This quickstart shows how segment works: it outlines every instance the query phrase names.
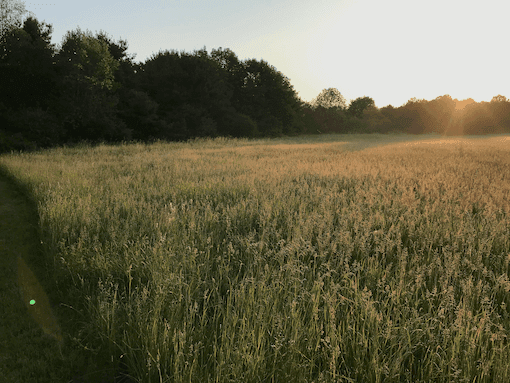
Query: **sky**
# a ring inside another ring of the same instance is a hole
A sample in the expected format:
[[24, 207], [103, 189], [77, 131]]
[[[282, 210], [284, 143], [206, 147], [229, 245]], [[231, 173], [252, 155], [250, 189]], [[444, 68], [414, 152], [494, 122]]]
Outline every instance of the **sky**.
[[162, 50], [194, 51], [206, 47], [208, 52], [219, 47], [232, 49], [240, 59], [263, 59], [287, 76], [303, 101], [311, 101], [325, 88], [337, 88], [348, 101], [365, 96], [371, 97], [379, 108], [390, 104], [397, 107], [414, 97], [429, 100], [447, 94], [460, 100], [471, 98], [478, 102], [487, 101], [500, 94], [510, 98], [510, 56], [507, 52], [510, 32], [507, 22], [510, 6], [509, 0], [313, 0], [137, 0], [90, 0], [83, 2], [64, 0], [48, 0], [47, 4], [24, 1], [26, 9], [53, 27], [52, 43], [59, 45], [67, 31], [79, 29], [95, 33], [103, 30], [116, 41], [122, 39], [128, 41], [128, 54], [137, 54], [134, 61], [142, 62]]

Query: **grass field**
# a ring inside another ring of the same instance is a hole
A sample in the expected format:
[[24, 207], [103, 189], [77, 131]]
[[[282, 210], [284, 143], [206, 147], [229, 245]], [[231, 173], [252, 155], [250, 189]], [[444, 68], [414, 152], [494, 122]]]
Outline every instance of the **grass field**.
[[42, 256], [52, 278], [42, 282], [62, 329], [54, 338], [62, 340], [63, 359], [74, 349], [107, 361], [112, 368], [142, 382], [510, 382], [510, 273], [510, 136], [447, 138], [435, 136], [325, 135], [314, 137], [251, 141], [219, 139], [177, 143], [162, 143], [51, 149], [40, 153], [0, 155], [0, 164], [19, 183], [37, 207]]

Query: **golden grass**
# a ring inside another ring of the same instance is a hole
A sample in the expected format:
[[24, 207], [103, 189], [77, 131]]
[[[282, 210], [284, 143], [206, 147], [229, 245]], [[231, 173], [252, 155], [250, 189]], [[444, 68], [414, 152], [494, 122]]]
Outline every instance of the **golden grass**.
[[92, 348], [104, 343], [114, 357], [124, 359], [132, 375], [142, 382], [186, 381], [245, 382], [274, 381], [319, 382], [354, 381], [508, 381], [510, 374], [508, 363], [510, 228], [510, 152], [508, 135], [481, 139], [428, 137], [422, 141], [408, 136], [330, 136], [323, 138], [276, 140], [198, 140], [183, 144], [136, 144], [75, 149], [60, 148], [39, 153], [2, 156], [1, 160], [17, 178], [28, 185], [39, 204], [41, 233], [48, 258], [52, 262], [61, 299], [70, 307], [81, 307], [89, 321], [80, 323], [74, 335]]

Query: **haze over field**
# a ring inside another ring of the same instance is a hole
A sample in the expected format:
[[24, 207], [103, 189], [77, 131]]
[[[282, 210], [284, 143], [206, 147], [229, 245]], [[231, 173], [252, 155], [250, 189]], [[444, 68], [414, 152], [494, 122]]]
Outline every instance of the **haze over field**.
[[253, 58], [266, 60], [289, 78], [303, 100], [310, 101], [324, 88], [337, 88], [348, 99], [366, 96], [373, 98], [378, 108], [391, 104], [397, 108], [413, 97], [430, 100], [447, 93], [458, 100], [472, 98], [477, 102], [486, 101], [499, 94], [508, 96], [510, 77], [507, 73], [508, 59], [505, 40], [508, 33], [506, 20], [510, 7], [507, 2], [496, 0], [477, 2], [435, 0], [431, 1], [377, 0], [319, 0], [312, 2], [301, 0], [258, 1], [238, 0], [197, 0], [193, 1], [163, 0], [134, 1], [92, 0], [84, 3], [54, 0], [48, 4], [26, 2], [27, 10], [54, 26], [53, 43], [61, 43], [65, 32], [78, 28], [94, 31], [104, 30], [116, 39], [126, 39], [129, 45], [129, 53], [137, 54], [136, 61], [143, 61], [159, 51], [169, 49], [192, 51], [206, 46], [208, 50], [219, 47], [230, 48], [243, 60]]

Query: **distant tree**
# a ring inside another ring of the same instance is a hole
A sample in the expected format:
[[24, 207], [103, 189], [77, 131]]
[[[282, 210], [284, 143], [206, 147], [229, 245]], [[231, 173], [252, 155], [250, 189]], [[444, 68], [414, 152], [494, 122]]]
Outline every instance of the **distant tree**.
[[448, 95], [437, 97], [437, 98], [428, 102], [426, 106], [428, 111], [430, 115], [431, 122], [431, 126], [428, 130], [428, 132], [433, 132], [441, 134], [444, 134], [451, 129], [451, 126], [453, 122], [453, 116], [455, 109], [455, 103], [453, 99]]
[[23, 2], [16, 0], [0, 0], [0, 37], [4, 36], [6, 32], [14, 28], [21, 28], [22, 24], [23, 15], [27, 13], [27, 11]]
[[491, 112], [490, 103], [482, 102], [484, 103], [478, 103], [474, 102], [466, 106], [462, 112], [462, 128], [463, 134], [486, 134], [503, 133], [502, 128], [498, 126], [498, 121], [496, 120]]
[[347, 133], [349, 129], [348, 125], [348, 116], [346, 116], [342, 109], [338, 108], [326, 108], [322, 106], [312, 107], [310, 105], [309, 110], [305, 109], [306, 113], [311, 114], [315, 123], [312, 132], [317, 134], [317, 130], [321, 133]]
[[494, 96], [491, 100], [491, 103], [498, 103], [505, 102], [509, 102], [509, 101], [505, 96], [499, 95], [498, 96]]
[[303, 134], [316, 134], [322, 132], [320, 124], [316, 121], [316, 112], [309, 103], [304, 103], [301, 109], [301, 120], [303, 124]]
[[58, 96], [56, 88], [58, 77], [54, 61], [55, 48], [50, 42], [51, 38], [52, 26], [38, 22], [35, 18], [29, 17], [24, 22], [22, 27], [14, 27], [4, 30], [4, 34], [0, 40], [0, 104], [4, 106], [0, 108], [0, 119], [5, 139], [13, 144], [14, 149], [28, 149], [40, 146], [48, 146], [58, 143], [60, 139], [60, 131], [57, 120], [50, 110]]
[[386, 133], [392, 130], [392, 122], [389, 117], [374, 105], [368, 107], [364, 110], [362, 119], [366, 121], [366, 132], [371, 133]]
[[496, 123], [502, 130], [506, 132], [510, 132], [510, 101], [505, 96], [499, 95], [494, 97], [493, 97], [488, 107]]
[[221, 48], [216, 49], [212, 49], [210, 57], [213, 61], [217, 62], [220, 68], [225, 71], [228, 75], [228, 80], [234, 93], [241, 88], [244, 83], [245, 75], [245, 69], [242, 61], [239, 60], [237, 56], [231, 49], [225, 49]]
[[390, 104], [385, 107], [382, 107], [380, 110], [382, 114], [389, 118], [391, 118], [393, 117], [393, 113], [395, 109], [391, 104]]
[[152, 99], [159, 104], [158, 115], [166, 121], [170, 130], [166, 134], [167, 139], [185, 139], [198, 136], [213, 136], [229, 129], [227, 120], [223, 118], [231, 108], [230, 99], [232, 92], [226, 78], [226, 73], [220, 68], [218, 63], [209, 57], [204, 49], [192, 53], [169, 51], [160, 52], [147, 60], [142, 66], [142, 70], [136, 75], [139, 86], [139, 90], [144, 92]]
[[112, 90], [115, 84], [115, 79], [114, 74], [119, 65], [110, 53], [108, 45], [100, 38], [96, 38], [89, 32], [82, 32], [79, 28], [75, 31], [71, 31], [66, 34], [58, 56], [58, 65], [64, 72], [68, 79], [73, 78], [75, 85], [79, 83], [88, 88]]
[[13, 28], [4, 35], [0, 43], [3, 53], [0, 57], [0, 84], [2, 91], [0, 95], [0, 101], [15, 109], [39, 106], [46, 109], [55, 94], [55, 87], [57, 80], [57, 74], [54, 62], [55, 49], [51, 42], [52, 26], [44, 23], [40, 23], [34, 18], [30, 17], [25, 20], [22, 28]]
[[118, 62], [119, 65], [114, 74], [116, 83], [121, 87], [128, 88], [132, 88], [136, 85], [134, 84], [136, 71], [136, 66], [133, 61], [137, 54], [127, 54], [128, 44], [126, 40], [114, 41], [106, 32], [100, 31], [97, 35], [97, 40], [104, 42], [107, 46], [110, 53], [114, 60]]
[[83, 32], [79, 29], [66, 33], [57, 58], [57, 65], [60, 75], [59, 89], [60, 95], [57, 106], [57, 112], [63, 123], [68, 139], [75, 140], [87, 139], [92, 140], [118, 140], [130, 138], [130, 133], [116, 115], [116, 107], [118, 103], [118, 99], [114, 92], [118, 85], [115, 81], [115, 72], [120, 64], [112, 56], [106, 42], [93, 36], [90, 32]]
[[458, 110], [463, 110], [468, 106], [472, 104], [475, 104], [476, 102], [474, 99], [470, 98], [462, 100], [460, 100], [454, 99], [455, 104], [455, 108]]
[[335, 88], [329, 88], [327, 89], [323, 89], [320, 93], [315, 99], [310, 102], [313, 108], [321, 107], [326, 108], [339, 108], [343, 110], [347, 108], [347, 104], [346, 100], [340, 92]]
[[407, 133], [414, 134], [419, 134], [426, 133], [433, 125], [433, 121], [427, 109], [427, 100], [419, 100], [415, 98], [411, 98], [406, 104], [399, 108], [396, 114], [397, 116], [395, 123], [397, 130]]
[[240, 91], [238, 111], [249, 116], [256, 121], [261, 134], [272, 136], [283, 134], [292, 134], [303, 128], [299, 121], [299, 113], [301, 106], [301, 102], [296, 93], [288, 78], [264, 60], [259, 61], [252, 59], [244, 62], [244, 75], [243, 84]]
[[162, 120], [157, 113], [160, 106], [144, 92], [133, 89], [126, 89], [119, 93], [118, 115], [121, 119], [132, 132], [132, 138], [137, 140], [164, 139], [163, 133], [167, 128], [166, 124]]
[[134, 86], [136, 90], [145, 94], [159, 106], [157, 110], [158, 116], [166, 122], [167, 131], [164, 135], [166, 139], [179, 140], [199, 136], [226, 135], [240, 137], [264, 135], [292, 134], [303, 130], [303, 123], [300, 119], [299, 112], [302, 103], [288, 79], [265, 61], [249, 60], [243, 62], [229, 49], [213, 49], [209, 56], [205, 48], [191, 53], [172, 51], [164, 51], [152, 56], [138, 67], [134, 76]]
[[255, 137], [259, 135], [258, 127], [256, 122], [252, 120], [249, 116], [239, 113], [232, 107], [225, 115], [221, 123], [221, 129], [220, 134], [235, 137]]
[[363, 113], [368, 107], [376, 105], [373, 99], [369, 97], [359, 97], [351, 102], [348, 109], [348, 113], [353, 116], [356, 117], [361, 118], [363, 115]]
[[231, 93], [230, 98], [230, 103], [235, 110], [241, 113], [246, 112], [245, 104], [246, 95], [245, 88], [247, 75], [245, 65], [231, 49], [222, 49], [221, 47], [218, 49], [213, 49], [211, 52], [211, 59], [219, 65], [219, 68], [227, 74], [226, 79], [229, 89]]

